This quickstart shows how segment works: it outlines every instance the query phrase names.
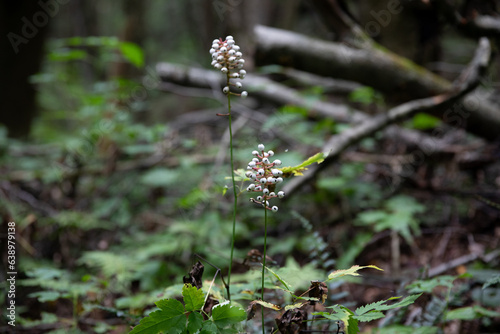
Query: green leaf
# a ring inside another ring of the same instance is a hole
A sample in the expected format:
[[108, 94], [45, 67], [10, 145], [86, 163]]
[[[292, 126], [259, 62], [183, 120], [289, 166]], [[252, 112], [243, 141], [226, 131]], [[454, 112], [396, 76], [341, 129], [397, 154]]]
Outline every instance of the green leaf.
[[493, 318], [500, 318], [500, 312], [491, 311], [480, 306], [476, 305], [475, 306], [465, 307], [460, 308], [453, 310], [447, 312], [445, 318], [446, 321], [457, 320], [463, 320], [468, 321], [484, 317]]
[[427, 280], [417, 280], [410, 284], [405, 287], [408, 289], [408, 292], [413, 294], [416, 293], [432, 293], [433, 289], [438, 286], [444, 286], [450, 288], [453, 286], [453, 282], [457, 277], [455, 276], [443, 275]]
[[284, 173], [285, 176], [289, 176], [293, 175], [298, 176], [303, 175], [303, 172], [308, 169], [306, 167], [314, 163], [318, 163], [319, 164], [323, 162], [327, 155], [326, 153], [320, 152], [309, 158], [300, 164], [296, 166], [292, 167], [284, 167], [279, 169]]
[[419, 130], [423, 130], [432, 129], [439, 125], [441, 123], [440, 119], [434, 116], [428, 114], [422, 113], [418, 113], [413, 117], [412, 122], [412, 127]]
[[341, 270], [337, 270], [329, 274], [327, 281], [339, 278], [347, 275], [356, 276], [360, 276], [360, 274], [356, 272], [361, 269], [368, 268], [373, 268], [378, 270], [383, 271], [383, 270], [373, 265], [363, 266], [355, 265], [350, 268], [351, 269]]
[[220, 332], [216, 325], [211, 321], [205, 321], [202, 325], [202, 327], [200, 331], [200, 334], [214, 334], [220, 333]]
[[43, 303], [45, 302], [54, 301], [60, 298], [61, 296], [62, 295], [58, 292], [54, 291], [38, 291], [40, 292], [35, 292], [28, 295], [29, 297], [33, 298], [37, 298], [39, 302]]
[[258, 304], [264, 307], [278, 311], [281, 310], [281, 307], [277, 305], [267, 302], [260, 300], [255, 300], [250, 303], [251, 304]]
[[387, 300], [383, 300], [360, 307], [355, 310], [355, 314], [357, 314], [353, 317], [360, 321], [369, 321], [377, 319], [384, 317], [384, 314], [380, 311], [384, 311], [401, 307], [407, 306], [414, 303], [415, 301], [421, 294], [409, 296], [398, 302], [388, 305], [384, 303], [388, 302], [388, 301], [400, 298], [401, 297], [392, 297]]
[[367, 322], [379, 319], [385, 317], [385, 316], [382, 312], [378, 311], [371, 311], [362, 315], [356, 315], [352, 317], [356, 319], [359, 321], [363, 322]]
[[436, 327], [422, 326], [423, 327], [416, 328], [409, 326], [396, 325], [392, 325], [387, 327], [374, 329], [373, 332], [375, 334], [437, 334], [440, 330]]
[[306, 302], [301, 302], [297, 303], [290, 305], [285, 306], [285, 311], [287, 311], [291, 309], [295, 309], [300, 308], [304, 305], [308, 303]]
[[160, 332], [167, 334], [175, 334], [182, 333], [186, 326], [186, 318], [184, 314], [184, 307], [181, 302], [174, 299], [164, 299], [155, 303], [161, 309], [151, 313], [140, 321], [140, 324], [135, 327], [129, 334], [156, 334]]
[[146, 185], [149, 186], [159, 187], [172, 185], [177, 183], [179, 180], [179, 174], [177, 171], [165, 168], [156, 168], [145, 173], [141, 178], [141, 182]]
[[213, 307], [212, 312], [212, 318], [214, 323], [220, 328], [233, 324], [238, 323], [246, 319], [246, 312], [240, 306], [231, 305], [229, 301], [222, 303], [217, 305]]
[[483, 290], [492, 285], [499, 284], [500, 282], [500, 274], [497, 274], [492, 277], [486, 282], [483, 284], [482, 288]]
[[197, 332], [197, 331], [201, 329], [203, 322], [203, 317], [200, 313], [196, 312], [191, 312], [188, 318], [188, 322], [187, 329], [189, 334], [193, 334]]
[[292, 293], [291, 288], [290, 290], [290, 285], [285, 281], [276, 273], [272, 270], [270, 268], [266, 267], [266, 269], [276, 277], [277, 280], [281, 282], [288, 292]]
[[203, 306], [205, 301], [205, 297], [202, 290], [195, 287], [191, 286], [191, 284], [185, 284], [182, 290], [182, 293], [185, 304], [185, 308], [187, 312], [200, 310]]
[[121, 42], [120, 45], [120, 50], [123, 56], [132, 64], [138, 68], [139, 68], [143, 67], [144, 63], [144, 56], [143, 51], [141, 47], [134, 43], [128, 42]]

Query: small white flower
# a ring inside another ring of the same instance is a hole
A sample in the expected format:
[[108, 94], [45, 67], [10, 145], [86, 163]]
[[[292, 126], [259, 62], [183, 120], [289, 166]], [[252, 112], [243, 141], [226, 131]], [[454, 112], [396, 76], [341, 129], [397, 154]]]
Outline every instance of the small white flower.
[[228, 58], [229, 63], [230, 62], [233, 62], [237, 59], [233, 56], [232, 56]]
[[[259, 159], [258, 158], [254, 158], [251, 160], [257, 163], [259, 162]], [[256, 151], [254, 152], [257, 152], [257, 156], [258, 154], [258, 152]]]
[[269, 190], [270, 189], [267, 188], [263, 189], [263, 193], [264, 195], [268, 195], [269, 194]]
[[232, 40], [228, 40], [227, 43], [227, 45], [230, 46], [234, 45], [235, 41], [234, 43], [234, 40], [230, 39]]
[[238, 73], [234, 73], [230, 76], [232, 76], [232, 78], [239, 78], [239, 74]]
[[226, 41], [233, 40], [234, 40], [233, 36], [232, 35], [228, 35], [227, 37], [226, 35]]
[[256, 200], [258, 201], [262, 201], [263, 199], [263, 197], [261, 196], [257, 196]]
[[242, 88], [242, 86], [241, 82], [236, 82], [235, 85], [237, 88]]
[[259, 155], [259, 152], [255, 150], [253, 152], [252, 150], [252, 155], [256, 155], [255, 156]]
[[211, 53], [209, 54], [213, 54], [216, 50], [215, 48], [211, 48], [209, 52]]
[[222, 65], [218, 63], [213, 66], [217, 69], [221, 69], [222, 67]]
[[229, 91], [230, 90], [228, 86], [225, 86], [223, 89], [223, 93], [227, 94]]
[[228, 69], [226, 67], [222, 67], [221, 70], [221, 72], [226, 73], [228, 72]]
[[236, 52], [235, 51], [231, 49], [231, 51], [230, 49], [227, 53], [229, 54], [227, 55], [234, 56]]
[[248, 166], [253, 167], [255, 167], [256, 163], [253, 161], [252, 161], [248, 163]]
[[273, 165], [280, 166], [282, 162], [280, 160], [276, 159], [273, 163], [275, 164]]
[[277, 195], [278, 195], [279, 198], [283, 198], [285, 195], [284, 191], [279, 191]]
[[277, 177], [279, 178], [276, 178], [276, 183], [280, 183], [284, 181], [283, 180], [281, 177]]
[[269, 195], [269, 197], [276, 197], [276, 196], [275, 192], [270, 192]]
[[235, 56], [238, 57], [242, 57], [242, 53], [239, 51], [235, 53]]
[[217, 44], [218, 46], [219, 40], [220, 39], [215, 39], [211, 42], [214, 44]]
[[233, 50], [238, 51], [240, 50], [240, 47], [237, 45], [233, 45], [232, 48]]
[[223, 47], [220, 48], [220, 52], [224, 52], [223, 53], [227, 52], [227, 48], [223, 46]]
[[263, 158], [262, 161], [264, 164], [269, 164], [270, 162], [268, 158]]
[[268, 154], [270, 157], [274, 156], [274, 151], [270, 150], [269, 149]]
[[221, 62], [222, 60], [223, 62], [224, 57], [221, 55], [220, 54], [217, 58], [217, 61]]
[[241, 93], [241, 97], [244, 98], [246, 98], [248, 96], [248, 92], [246, 91], [242, 91]]
[[257, 185], [254, 190], [254, 191], [258, 192], [262, 191], [262, 187], [259, 185]]
[[264, 169], [262, 169], [262, 168], [258, 170], [257, 173], [258, 174], [261, 176], [263, 176], [265, 172]]
[[246, 75], [246, 71], [242, 69], [242, 70], [239, 71], [240, 75], [241, 76], [242, 76]]
[[260, 179], [260, 183], [262, 184], [266, 184], [267, 183], [267, 179], [264, 177]]
[[277, 212], [278, 211], [278, 207], [277, 206], [273, 206], [272, 209], [273, 212]]
[[249, 179], [252, 174], [252, 172], [251, 171], [247, 171], [245, 174], [246, 178], [247, 176]]
[[275, 184], [276, 183], [276, 179], [272, 177], [270, 177], [266, 180], [270, 183]]
[[238, 62], [240, 64], [244, 64], [245, 62], [245, 60], [243, 59], [239, 59]]
[[265, 201], [265, 206], [268, 207], [269, 207], [269, 201]]
[[273, 175], [274, 176], [278, 176], [279, 174], [279, 170], [277, 169], [272, 169], [271, 171]]
[[265, 147], [263, 144], [259, 144], [258, 147], [259, 150], [262, 151], [266, 148]]
[[212, 48], [216, 50], [219, 48], [219, 44], [217, 43], [213, 43]]

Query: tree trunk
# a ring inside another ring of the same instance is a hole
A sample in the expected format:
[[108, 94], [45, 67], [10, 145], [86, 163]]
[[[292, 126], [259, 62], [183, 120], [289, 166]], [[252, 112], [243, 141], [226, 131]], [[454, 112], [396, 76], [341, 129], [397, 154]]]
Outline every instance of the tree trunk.
[[0, 114], [0, 122], [6, 126], [10, 137], [25, 137], [29, 135], [33, 118], [36, 113], [35, 90], [29, 79], [31, 75], [35, 74], [39, 71], [43, 55], [43, 48], [49, 23], [52, 18], [59, 10], [59, 5], [56, 1], [54, 7], [43, 7], [36, 1], [24, 0], [0, 2], [0, 35], [3, 39], [0, 43], [0, 68], [2, 68], [2, 77], [0, 81], [0, 100], [2, 104], [2, 110]]

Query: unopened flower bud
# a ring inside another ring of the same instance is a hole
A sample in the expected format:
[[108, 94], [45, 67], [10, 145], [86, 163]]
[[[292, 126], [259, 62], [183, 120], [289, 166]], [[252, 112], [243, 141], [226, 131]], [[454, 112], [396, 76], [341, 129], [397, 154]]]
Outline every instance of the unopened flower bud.
[[265, 147], [263, 144], [259, 144], [258, 147], [259, 150], [262, 151], [266, 148]]
[[223, 93], [225, 93], [225, 94], [229, 93], [230, 90], [228, 86], [225, 86], [223, 89]]
[[277, 212], [278, 211], [278, 207], [277, 206], [273, 206], [272, 209], [273, 212]]
[[279, 191], [277, 195], [278, 195], [279, 198], [283, 198], [285, 195], [284, 191]]
[[246, 98], [248, 96], [248, 92], [246, 91], [242, 91], [241, 93], [241, 97], [244, 98]]

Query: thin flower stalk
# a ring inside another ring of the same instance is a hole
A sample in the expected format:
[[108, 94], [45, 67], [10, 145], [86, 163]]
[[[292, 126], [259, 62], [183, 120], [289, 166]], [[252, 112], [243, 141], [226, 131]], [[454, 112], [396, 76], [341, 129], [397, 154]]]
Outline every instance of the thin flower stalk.
[[237, 191], [234, 170], [233, 141], [231, 103], [231, 95], [242, 96], [240, 97], [245, 98], [249, 95], [245, 90], [240, 93], [235, 92], [234, 89], [241, 89], [243, 85], [238, 79], [244, 79], [246, 72], [243, 68], [245, 61], [242, 56], [239, 46], [235, 44], [233, 36], [226, 36], [225, 41], [220, 38], [213, 40], [211, 49], [209, 51], [212, 57], [212, 66], [219, 70], [225, 75], [226, 83], [222, 90], [227, 96], [228, 114], [216, 114], [219, 116], [228, 116], [230, 156], [231, 166], [232, 185], [234, 198], [232, 234], [230, 260], [228, 274], [227, 290], [228, 300], [231, 300], [230, 286], [232, 266], [234, 254], [234, 250], [236, 227], [237, 197]]

